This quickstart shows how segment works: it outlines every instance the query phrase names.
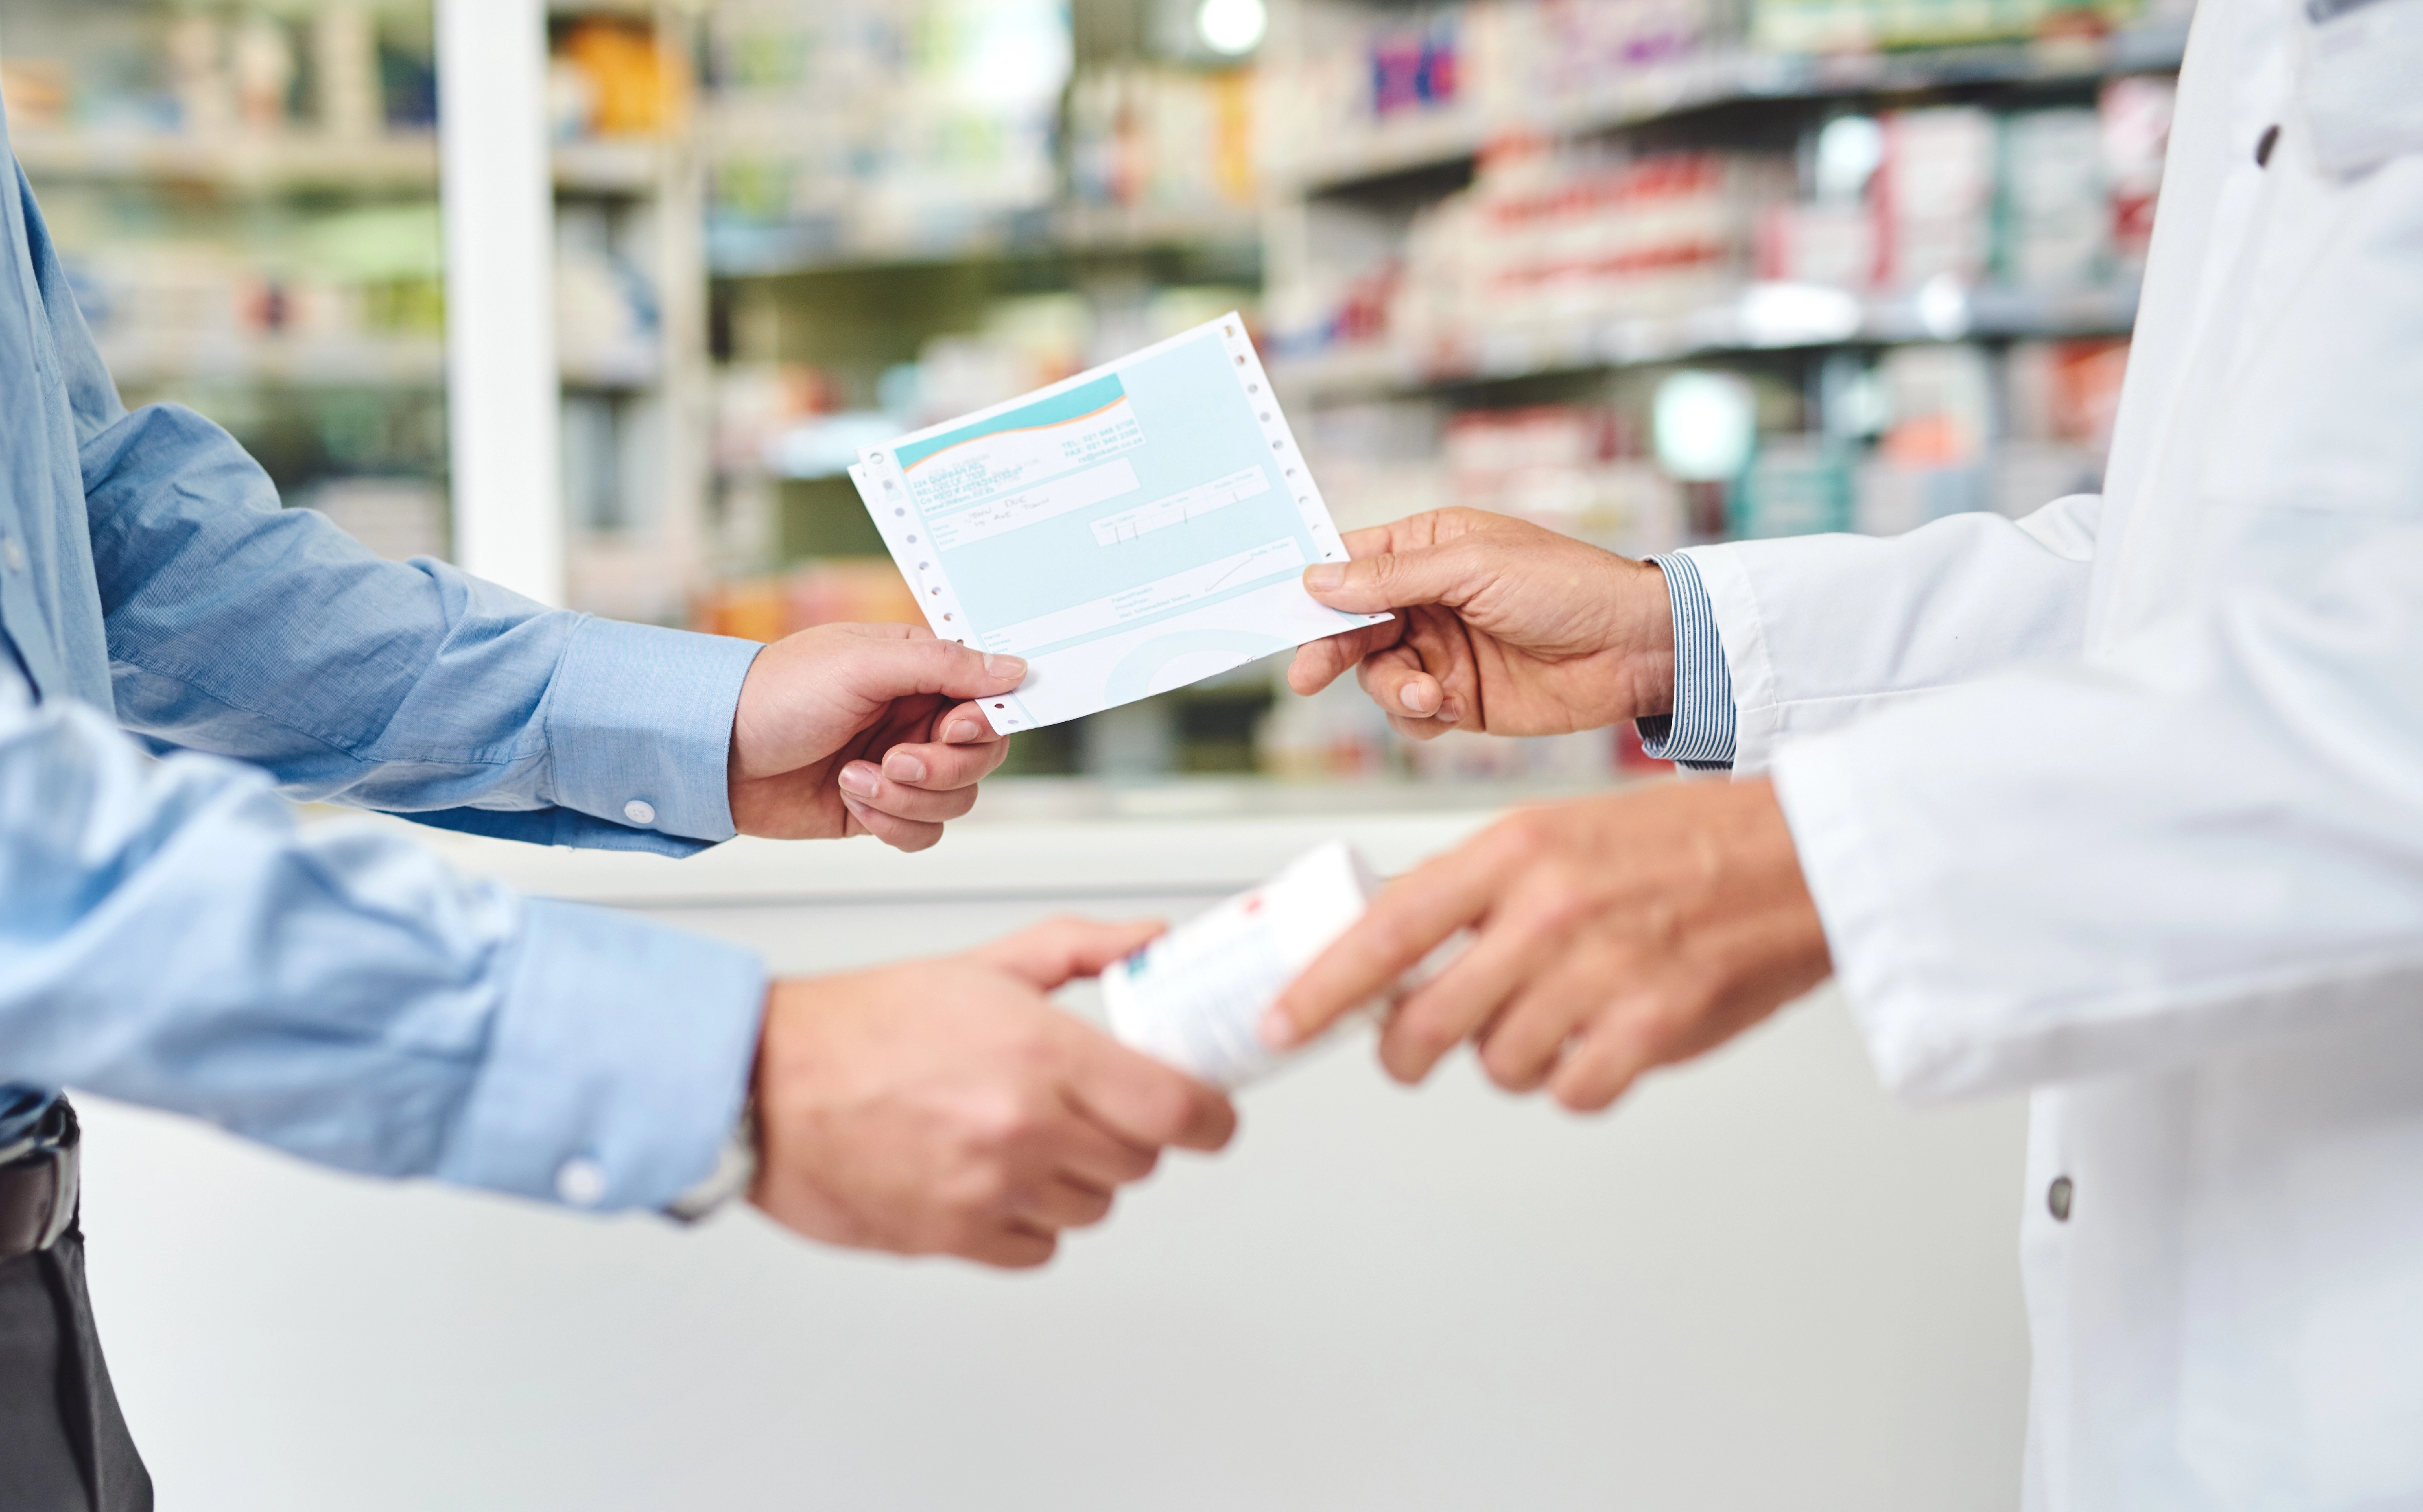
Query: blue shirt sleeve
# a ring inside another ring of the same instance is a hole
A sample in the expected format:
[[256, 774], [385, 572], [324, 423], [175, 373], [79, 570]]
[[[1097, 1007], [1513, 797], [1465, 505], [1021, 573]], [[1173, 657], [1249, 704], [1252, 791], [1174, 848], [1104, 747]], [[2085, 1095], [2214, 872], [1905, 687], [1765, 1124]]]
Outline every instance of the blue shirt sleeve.
[[80, 448], [95, 569], [104, 611], [114, 701], [120, 722], [160, 749], [200, 750], [266, 767], [291, 795], [392, 811], [451, 828], [545, 843], [686, 853], [732, 836], [725, 770], [734, 712], [756, 643], [553, 611], [434, 560], [383, 561], [312, 511], [282, 510], [269, 479], [226, 433], [190, 410], [163, 404], [103, 419]]
[[766, 982], [753, 953], [601, 910], [526, 900], [496, 885], [464, 879], [389, 830], [342, 821], [298, 829], [265, 774], [191, 753], [153, 763], [97, 712], [71, 700], [33, 704], [22, 677], [0, 668], [0, 1063], [18, 1085], [75, 1088], [189, 1114], [325, 1164], [387, 1176], [427, 1176], [599, 1207], [659, 1207], [709, 1171], [744, 1099]]
[[1735, 751], [1736, 706], [1712, 605], [1690, 558], [1675, 553], [1648, 559], [1664, 573], [1670, 593], [1675, 657], [1675, 677], [1671, 714], [1637, 720], [1646, 754], [1696, 771], [1730, 771]]

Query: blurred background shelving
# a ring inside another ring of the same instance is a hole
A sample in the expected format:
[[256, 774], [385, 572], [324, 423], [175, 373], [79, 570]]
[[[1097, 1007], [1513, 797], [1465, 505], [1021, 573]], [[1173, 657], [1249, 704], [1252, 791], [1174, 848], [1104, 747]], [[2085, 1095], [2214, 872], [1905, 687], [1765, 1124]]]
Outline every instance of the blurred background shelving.
[[446, 550], [443, 276], [432, 23], [426, 4], [206, 9], [135, 4], [26, 4], [0, 19], [0, 67], [12, 144], [40, 196], [87, 320], [129, 403], [180, 400], [227, 425], [261, 459], [290, 502], [322, 507], [381, 550], [399, 555]]
[[[2126, 354], [2188, 12], [2178, 0], [551, 0], [546, 7], [562, 499], [567, 599], [595, 612], [765, 638], [830, 620], [917, 618], [841, 472], [860, 445], [1022, 391], [1234, 307], [1247, 312], [1340, 524], [1353, 528], [1449, 503], [1503, 510], [1636, 555], [1695, 541], [1835, 529], [1897, 532], [1956, 510], [2020, 512], [2098, 480]], [[264, 459], [291, 504], [322, 508], [386, 552], [450, 550], [443, 236], [432, 0], [51, 0], [13, 7], [0, 27], [11, 138], [50, 214], [87, 314], [130, 401], [182, 399], [230, 426]], [[1589, 786], [1643, 763], [1628, 734], [1404, 743], [1350, 690], [1298, 701], [1266, 665], [1020, 741], [1006, 806], [1289, 803], [1267, 780], [1355, 784], [1359, 802]]]

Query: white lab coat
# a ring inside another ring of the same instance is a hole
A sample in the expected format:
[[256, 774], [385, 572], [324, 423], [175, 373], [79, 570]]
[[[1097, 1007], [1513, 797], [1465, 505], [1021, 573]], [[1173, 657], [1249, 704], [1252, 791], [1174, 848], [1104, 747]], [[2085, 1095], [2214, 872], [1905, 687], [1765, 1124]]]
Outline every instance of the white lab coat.
[[[2148, 279], [2104, 496], [2064, 498], [2021, 523], [1964, 515], [1887, 542], [1837, 536], [1697, 549], [1738, 700], [1740, 771], [1772, 770], [1847, 993], [1885, 1082], [1918, 1098], [2032, 1088], [2034, 1115], [2021, 1241], [2035, 1355], [2027, 1504], [2063, 1509], [2423, 1508], [2423, 135], [2352, 173], [2326, 172], [2306, 125], [2305, 8], [2292, 0], [2206, 0], [2191, 38]], [[2423, 0], [2378, 0], [2359, 14], [2407, 31], [2373, 42], [2423, 55]], [[2406, 116], [2423, 112], [2422, 69], [2407, 71]], [[2054, 1218], [2050, 1189], [2067, 1177], [2068, 1219]], [[2266, 168], [2257, 144], [2283, 128]]]

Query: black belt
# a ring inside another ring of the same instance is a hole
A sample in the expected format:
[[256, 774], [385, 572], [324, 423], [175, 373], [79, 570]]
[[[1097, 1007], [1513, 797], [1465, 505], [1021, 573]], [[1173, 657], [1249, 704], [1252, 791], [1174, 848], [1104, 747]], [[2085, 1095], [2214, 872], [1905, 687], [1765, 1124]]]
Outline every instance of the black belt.
[[77, 1213], [80, 1186], [80, 1131], [72, 1109], [61, 1098], [48, 1110], [31, 1137], [0, 1149], [0, 1263], [52, 1247], [72, 1226]]

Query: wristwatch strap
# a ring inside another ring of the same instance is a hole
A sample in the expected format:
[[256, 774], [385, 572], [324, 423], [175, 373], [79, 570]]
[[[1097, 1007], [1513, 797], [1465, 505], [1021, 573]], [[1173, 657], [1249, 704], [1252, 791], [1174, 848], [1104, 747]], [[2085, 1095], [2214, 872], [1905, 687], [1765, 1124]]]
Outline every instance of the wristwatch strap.
[[666, 1216], [685, 1224], [696, 1223], [743, 1195], [752, 1185], [758, 1165], [758, 1122], [753, 1095], [744, 1106], [741, 1116], [719, 1154], [716, 1165], [706, 1177], [678, 1196], [663, 1209]]

